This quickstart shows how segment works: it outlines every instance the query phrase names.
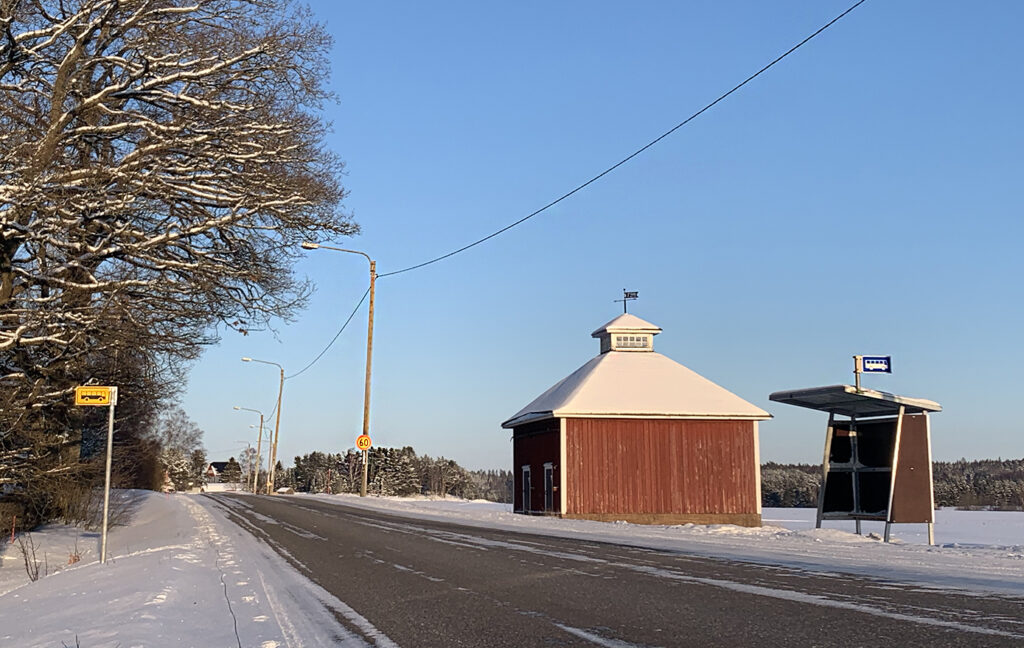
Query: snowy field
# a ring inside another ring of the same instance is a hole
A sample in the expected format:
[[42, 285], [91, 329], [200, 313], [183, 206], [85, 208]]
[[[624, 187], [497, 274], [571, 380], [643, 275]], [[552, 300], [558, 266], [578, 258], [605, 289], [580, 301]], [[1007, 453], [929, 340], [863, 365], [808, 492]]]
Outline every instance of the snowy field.
[[[0, 646], [221, 646], [236, 645], [262, 648], [365, 645], [325, 611], [325, 605], [384, 647], [391, 643], [350, 607], [308, 581], [263, 544], [236, 529], [206, 497], [138, 492], [135, 516], [129, 525], [111, 530], [107, 565], [99, 565], [99, 534], [54, 525], [31, 534], [44, 577], [30, 583], [18, 545], [8, 546], [0, 562]], [[766, 509], [760, 530], [729, 526], [647, 526], [513, 515], [507, 505], [468, 501], [293, 495], [281, 497], [337, 502], [418, 517], [484, 527], [611, 542], [822, 571], [852, 573], [927, 585], [1024, 596], [1024, 513], [939, 511], [936, 527], [937, 547], [924, 546], [925, 525], [896, 525], [893, 545], [853, 534], [853, 523], [830, 523], [828, 528], [815, 530], [813, 509]], [[863, 532], [880, 534], [883, 526], [865, 523]], [[68, 565], [72, 553], [81, 558]]]

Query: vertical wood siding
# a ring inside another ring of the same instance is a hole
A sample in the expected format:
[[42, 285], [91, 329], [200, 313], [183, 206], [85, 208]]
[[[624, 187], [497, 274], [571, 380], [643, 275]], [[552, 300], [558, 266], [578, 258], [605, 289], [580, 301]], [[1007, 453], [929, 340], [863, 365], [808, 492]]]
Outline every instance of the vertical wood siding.
[[514, 510], [522, 510], [522, 465], [531, 465], [531, 491], [527, 510], [537, 512], [544, 511], [544, 463], [551, 462], [554, 469], [553, 476], [555, 488], [553, 495], [553, 512], [560, 512], [560, 492], [558, 488], [561, 469], [560, 460], [560, 419], [549, 419], [544, 421], [531, 423], [514, 428], [513, 439]]
[[566, 432], [567, 514], [652, 513], [695, 514], [757, 514], [760, 495], [757, 491], [753, 421], [739, 421], [597, 419], [569, 419]]

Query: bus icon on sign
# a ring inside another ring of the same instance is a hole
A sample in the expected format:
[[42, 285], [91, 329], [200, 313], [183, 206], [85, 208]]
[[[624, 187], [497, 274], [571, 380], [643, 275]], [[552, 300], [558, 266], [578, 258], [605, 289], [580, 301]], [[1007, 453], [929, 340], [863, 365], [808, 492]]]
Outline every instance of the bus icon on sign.
[[864, 373], [892, 373], [891, 366], [891, 356], [861, 356], [861, 371]]
[[80, 406], [106, 406], [115, 404], [115, 388], [108, 386], [80, 386], [75, 388], [75, 405]]

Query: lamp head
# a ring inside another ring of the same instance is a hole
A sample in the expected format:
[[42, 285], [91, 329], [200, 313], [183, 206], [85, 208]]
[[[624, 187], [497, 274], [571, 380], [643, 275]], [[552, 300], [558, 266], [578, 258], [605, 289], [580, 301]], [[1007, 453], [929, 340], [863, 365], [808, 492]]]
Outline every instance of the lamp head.
[[252, 360], [252, 358], [248, 357], [243, 357], [240, 359], [244, 362], [251, 362]]
[[304, 249], [310, 250], [317, 249], [321, 246], [316, 243], [308, 241], [304, 241], [299, 245]]
[[233, 409], [235, 410], [239, 410], [242, 409], [238, 406], [233, 406]]

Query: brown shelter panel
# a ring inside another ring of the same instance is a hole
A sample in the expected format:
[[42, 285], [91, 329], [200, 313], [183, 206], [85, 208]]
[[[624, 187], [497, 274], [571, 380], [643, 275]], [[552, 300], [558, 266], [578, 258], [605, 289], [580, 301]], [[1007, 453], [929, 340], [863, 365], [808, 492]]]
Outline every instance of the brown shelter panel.
[[890, 516], [890, 521], [900, 523], [925, 523], [934, 521], [932, 483], [927, 413], [919, 415], [907, 415], [903, 417]]
[[756, 526], [760, 524], [754, 439], [754, 423], [750, 421], [651, 419], [570, 419], [566, 420], [567, 517], [636, 521], [647, 518], [674, 522], [725, 521]]
[[530, 491], [527, 495], [527, 512], [543, 512], [545, 503], [544, 492], [544, 464], [549, 462], [553, 464], [555, 485], [552, 512], [559, 512], [560, 504], [557, 487], [561, 470], [560, 461], [560, 422], [557, 418], [529, 423], [515, 428], [513, 434], [513, 445], [514, 511], [523, 511], [523, 494], [522, 465], [529, 465], [531, 470], [531, 484]]

